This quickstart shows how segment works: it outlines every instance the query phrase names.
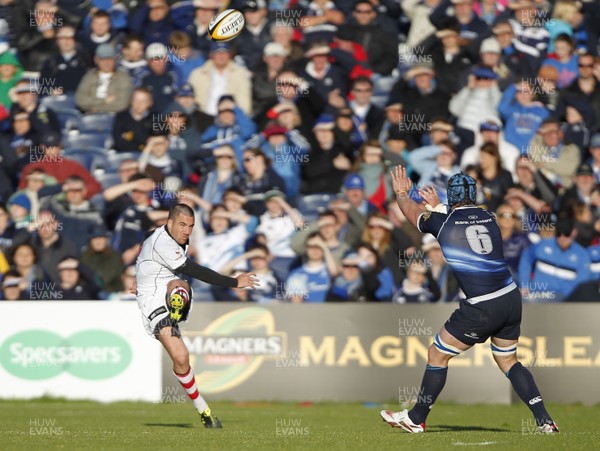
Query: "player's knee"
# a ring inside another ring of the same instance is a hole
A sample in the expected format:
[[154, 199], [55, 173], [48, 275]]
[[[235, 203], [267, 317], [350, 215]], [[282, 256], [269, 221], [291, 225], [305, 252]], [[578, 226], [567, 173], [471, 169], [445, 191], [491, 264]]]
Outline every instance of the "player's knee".
[[174, 366], [176, 369], [180, 369], [182, 371], [186, 370], [189, 366], [189, 354], [186, 349], [186, 351], [182, 351], [174, 354], [172, 357], [173, 362]]
[[180, 279], [175, 279], [168, 282], [167, 288], [167, 292], [171, 292], [174, 289], [178, 287], [182, 287], [183, 288], [189, 293], [190, 289], [188, 282], [184, 280]]

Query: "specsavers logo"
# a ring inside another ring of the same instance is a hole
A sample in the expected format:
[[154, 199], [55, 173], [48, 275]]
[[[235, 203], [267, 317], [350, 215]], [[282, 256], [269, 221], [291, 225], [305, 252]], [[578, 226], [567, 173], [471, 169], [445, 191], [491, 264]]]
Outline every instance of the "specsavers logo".
[[273, 315], [269, 310], [258, 307], [251, 307], [232, 311], [218, 318], [206, 327], [204, 331], [198, 333], [186, 332], [183, 338], [190, 353], [191, 364], [198, 379], [202, 381], [202, 388], [205, 393], [219, 393], [235, 387], [243, 382], [256, 372], [266, 358], [275, 358], [285, 352], [286, 344], [286, 334], [279, 332], [275, 332], [275, 323]]
[[76, 333], [67, 338], [62, 337], [53, 332], [42, 330], [28, 330], [13, 335], [0, 344], [0, 365], [8, 372], [13, 375], [24, 379], [37, 380], [49, 379], [58, 375], [65, 371], [76, 377], [91, 380], [98, 380], [111, 378], [123, 372], [129, 365], [132, 359], [132, 350], [128, 343], [117, 334], [103, 330], [87, 330]]

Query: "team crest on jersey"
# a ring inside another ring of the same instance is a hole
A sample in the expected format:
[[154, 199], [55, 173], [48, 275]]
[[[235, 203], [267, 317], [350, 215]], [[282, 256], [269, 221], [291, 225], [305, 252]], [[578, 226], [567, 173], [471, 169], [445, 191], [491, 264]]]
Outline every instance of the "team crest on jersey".
[[424, 221], [428, 219], [431, 216], [432, 212], [433, 211], [428, 211], [423, 214], [423, 219]]

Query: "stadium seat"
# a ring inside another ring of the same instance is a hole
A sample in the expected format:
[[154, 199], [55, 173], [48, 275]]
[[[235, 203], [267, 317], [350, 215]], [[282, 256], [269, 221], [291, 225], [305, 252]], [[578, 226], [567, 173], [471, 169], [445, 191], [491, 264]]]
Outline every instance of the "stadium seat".
[[63, 155], [68, 158], [79, 162], [91, 173], [98, 171], [104, 171], [109, 165], [107, 152], [101, 147], [87, 147], [83, 148], [72, 148], [64, 150]]
[[103, 196], [102, 193], [99, 193], [95, 195], [90, 199], [90, 203], [99, 211], [103, 211], [105, 207], [105, 201]]
[[81, 121], [82, 114], [77, 109], [73, 109], [65, 108], [66, 109], [54, 110], [59, 120], [62, 132], [67, 132], [70, 130], [78, 130], [80, 125]]
[[298, 209], [304, 217], [306, 221], [310, 222], [316, 220], [319, 214], [329, 208], [329, 204], [333, 199], [337, 198], [337, 194], [322, 193], [324, 194], [314, 194], [301, 197], [298, 204]]
[[72, 94], [64, 94], [62, 95], [53, 96], [49, 96], [43, 97], [40, 101], [40, 105], [53, 110], [56, 112], [67, 109], [75, 109], [77, 108], [74, 95]]
[[109, 168], [108, 166], [107, 171], [115, 172], [118, 171], [119, 165], [125, 160], [131, 159], [138, 160], [141, 155], [141, 152], [117, 152], [111, 149], [108, 153]]
[[93, 147], [107, 149], [112, 141], [110, 134], [92, 133], [68, 133], [63, 136], [63, 146], [65, 149], [78, 148], [84, 148]]
[[83, 133], [89, 132], [96, 133], [111, 133], [113, 126], [114, 119], [115, 115], [108, 113], [95, 113], [93, 114], [86, 114], [82, 116], [81, 125], [79, 130]]
[[96, 178], [101, 185], [103, 190], [107, 190], [106, 189], [121, 183], [121, 179], [118, 173], [110, 172], [105, 172], [105, 173], [97, 175]]

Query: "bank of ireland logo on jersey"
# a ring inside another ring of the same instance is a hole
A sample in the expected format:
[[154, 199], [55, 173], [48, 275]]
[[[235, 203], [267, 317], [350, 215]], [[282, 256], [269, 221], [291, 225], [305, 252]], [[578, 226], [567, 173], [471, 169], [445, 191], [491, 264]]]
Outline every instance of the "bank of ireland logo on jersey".
[[220, 393], [238, 386], [253, 375], [260, 367], [266, 359], [276, 360], [277, 356], [285, 355], [287, 351], [287, 334], [275, 331], [275, 320], [272, 313], [268, 309], [257, 307], [250, 307], [235, 310], [222, 315], [210, 323], [202, 332], [184, 332], [183, 339], [190, 353], [190, 361], [197, 378], [202, 381], [202, 386], [205, 393]]

